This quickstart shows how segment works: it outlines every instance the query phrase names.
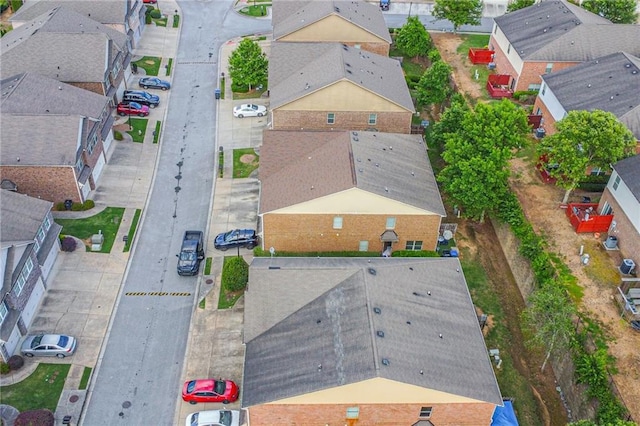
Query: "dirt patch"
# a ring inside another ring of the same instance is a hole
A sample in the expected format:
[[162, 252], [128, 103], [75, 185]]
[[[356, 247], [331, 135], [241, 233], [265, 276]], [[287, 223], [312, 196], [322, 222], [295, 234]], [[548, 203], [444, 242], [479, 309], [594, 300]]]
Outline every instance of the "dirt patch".
[[252, 154], [243, 154], [239, 159], [240, 162], [244, 164], [253, 164], [256, 159], [256, 155]]
[[453, 80], [459, 92], [466, 94], [475, 99], [481, 99], [484, 95], [481, 84], [472, 78], [470, 69], [471, 65], [467, 58], [460, 55], [456, 52], [457, 48], [463, 41], [461, 37], [457, 34], [432, 32], [430, 34], [444, 61], [451, 66], [453, 70], [452, 75]]

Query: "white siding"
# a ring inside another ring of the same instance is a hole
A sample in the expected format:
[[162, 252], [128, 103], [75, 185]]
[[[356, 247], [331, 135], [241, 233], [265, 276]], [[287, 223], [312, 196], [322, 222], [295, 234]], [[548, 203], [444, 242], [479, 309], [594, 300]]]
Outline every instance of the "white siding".
[[498, 28], [494, 28], [495, 32], [493, 34], [494, 39], [498, 44], [498, 46], [492, 46], [495, 48], [499, 47], [504, 52], [508, 59], [511, 64], [516, 71], [519, 76], [522, 71], [524, 62], [520, 57], [513, 46], [509, 49], [510, 44], [503, 32]]
[[563, 119], [567, 112], [561, 104], [551, 89], [547, 85], [543, 80], [542, 86], [539, 91], [538, 96], [540, 99], [548, 109], [555, 121], [557, 122]]
[[41, 277], [36, 284], [30, 296], [28, 301], [23, 310], [21, 316], [27, 328], [29, 327], [34, 317], [41, 300], [42, 300], [45, 290]]
[[614, 184], [617, 177], [619, 176], [615, 170], [614, 170], [610, 178], [607, 186], [610, 192], [622, 209], [638, 233], [640, 234], [640, 204], [623, 180], [620, 180], [618, 187], [614, 190]]

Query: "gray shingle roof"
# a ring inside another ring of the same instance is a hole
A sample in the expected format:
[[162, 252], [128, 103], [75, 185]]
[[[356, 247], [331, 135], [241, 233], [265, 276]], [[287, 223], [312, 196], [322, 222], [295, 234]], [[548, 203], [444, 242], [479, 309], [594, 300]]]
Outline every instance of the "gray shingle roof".
[[[280, 38], [332, 15], [337, 16], [368, 32], [386, 42], [391, 43], [391, 38], [383, 16], [378, 6], [364, 1], [309, 1], [287, 0], [277, 0], [273, 2], [272, 15], [273, 32], [275, 41]], [[345, 42], [350, 40], [340, 40]]]
[[74, 82], [103, 82], [106, 72], [117, 51], [126, 48], [127, 36], [111, 28], [92, 20], [65, 7], [58, 7], [11, 31], [0, 39], [2, 67], [0, 71], [0, 78], [7, 78], [23, 72], [35, 72], [61, 81]]
[[583, 63], [567, 69], [542, 76], [544, 81], [566, 111], [579, 110], [601, 110], [611, 112], [632, 131], [638, 140], [640, 140], [640, 59], [622, 52], [613, 54]]
[[[245, 308], [245, 334], [246, 348], [242, 406], [247, 407], [378, 377], [500, 405], [502, 400], [460, 264], [457, 259], [433, 258], [429, 259], [287, 258], [255, 258], [251, 265]], [[363, 398], [354, 394], [352, 403], [356, 404]], [[376, 331], [384, 331], [384, 337], [378, 337]], [[388, 359], [389, 365], [382, 364], [382, 358]], [[379, 308], [381, 313], [374, 313], [373, 307]]]
[[640, 48], [640, 27], [636, 25], [613, 24], [606, 19], [564, 1], [550, 0], [537, 3], [532, 6], [494, 18], [495, 22], [517, 52], [524, 60], [551, 61], [586, 61], [618, 51], [624, 51], [638, 56]]
[[640, 155], [636, 155], [617, 162], [613, 166], [614, 169], [618, 174], [635, 197], [638, 202], [640, 202]]
[[265, 213], [353, 188], [357, 188], [375, 194], [443, 216], [446, 214], [426, 151], [426, 146], [419, 135], [414, 135], [368, 132], [317, 132], [275, 131], [264, 131], [261, 158], [260, 178], [261, 185], [260, 213]]
[[11, 17], [10, 21], [28, 21], [36, 18], [48, 11], [59, 6], [65, 6], [85, 16], [103, 24], [117, 24], [124, 25], [126, 10], [127, 0], [107, 0], [103, 1], [97, 0], [86, 1], [80, 0], [42, 0], [38, 1], [28, 1]]
[[401, 66], [397, 60], [357, 49], [338, 43], [299, 43], [273, 42], [271, 48], [269, 70], [270, 106], [276, 108], [340, 81], [349, 81], [358, 86], [408, 110], [413, 112], [414, 108]]
[[[76, 162], [78, 144], [81, 137], [80, 131], [84, 131], [83, 120], [79, 115], [40, 115], [6, 114], [2, 113], [0, 117], [0, 124], [2, 140], [2, 148], [0, 152], [0, 165], [41, 165], [74, 166]], [[24, 141], [29, 141], [28, 146]]]
[[35, 239], [38, 230], [46, 216], [53, 206], [51, 202], [4, 190], [0, 190], [0, 241], [4, 242], [9, 241], [26, 241]]
[[107, 97], [46, 77], [31, 73], [27, 73], [14, 76], [0, 81], [0, 104], [2, 113], [25, 114], [71, 114], [82, 115], [96, 118], [100, 118], [109, 101]]

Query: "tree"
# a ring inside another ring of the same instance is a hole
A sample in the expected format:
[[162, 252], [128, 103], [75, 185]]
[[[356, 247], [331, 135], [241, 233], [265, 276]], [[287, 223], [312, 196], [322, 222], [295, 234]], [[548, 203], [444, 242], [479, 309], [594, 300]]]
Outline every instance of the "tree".
[[521, 145], [528, 130], [525, 112], [507, 100], [494, 104], [478, 104], [475, 110], [466, 113], [458, 131], [445, 134], [445, 150], [442, 156], [447, 164], [438, 175], [438, 179], [442, 184], [445, 191], [454, 201], [465, 208], [465, 214], [473, 219], [484, 220], [485, 212], [495, 210], [508, 190], [507, 179], [510, 173], [508, 162], [512, 156], [513, 149]]
[[460, 129], [466, 113], [470, 110], [463, 96], [456, 92], [451, 98], [450, 106], [444, 110], [440, 117], [440, 120], [433, 125], [429, 137], [433, 145], [440, 147], [444, 145], [446, 136], [449, 134], [454, 133]]
[[598, 110], [590, 111], [570, 111], [565, 118], [556, 123], [557, 133], [542, 139], [538, 145], [538, 155], [545, 156], [548, 164], [558, 164], [557, 168], [550, 169], [548, 174], [557, 179], [556, 185], [566, 190], [562, 203], [567, 203], [571, 192], [586, 178], [586, 171], [588, 166], [608, 169], [611, 164], [634, 153], [636, 141], [632, 133], [611, 113]]
[[417, 100], [418, 104], [422, 105], [441, 104], [451, 94], [452, 90], [450, 82], [450, 78], [451, 68], [444, 61], [436, 61], [424, 72], [416, 86], [417, 94]]
[[435, 4], [432, 12], [433, 16], [439, 20], [448, 20], [454, 25], [454, 32], [456, 32], [461, 25], [479, 25], [483, 9], [482, 0], [435, 0]]
[[535, 0], [513, 0], [507, 7], [507, 12], [511, 12], [528, 7], [532, 5], [537, 1]]
[[433, 43], [430, 36], [423, 25], [416, 16], [407, 18], [407, 21], [398, 31], [395, 38], [395, 44], [403, 53], [410, 57], [425, 56], [433, 46]]
[[268, 71], [268, 61], [257, 42], [246, 38], [241, 41], [236, 49], [231, 54], [229, 58], [229, 74], [236, 89], [241, 90], [249, 90], [261, 84], [266, 84]]
[[569, 299], [565, 289], [555, 283], [550, 283], [545, 286], [534, 291], [527, 300], [529, 305], [522, 315], [525, 325], [532, 331], [532, 342], [546, 347], [547, 353], [540, 370], [543, 371], [553, 350], [568, 349], [573, 333], [573, 325], [572, 320], [576, 312], [575, 306]]
[[581, 3], [583, 8], [591, 12], [599, 15], [609, 20], [614, 23], [629, 24], [635, 24], [638, 17], [636, 10], [637, 5], [635, 0], [585, 0]]

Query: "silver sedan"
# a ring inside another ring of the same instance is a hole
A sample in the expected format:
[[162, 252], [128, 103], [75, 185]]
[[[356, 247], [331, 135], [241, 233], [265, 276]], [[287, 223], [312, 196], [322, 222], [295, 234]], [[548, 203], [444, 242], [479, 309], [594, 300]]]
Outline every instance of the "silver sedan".
[[74, 337], [66, 335], [50, 334], [28, 335], [22, 345], [21, 351], [23, 355], [28, 357], [39, 356], [56, 356], [60, 358], [63, 358], [74, 354], [77, 346], [77, 341]]

